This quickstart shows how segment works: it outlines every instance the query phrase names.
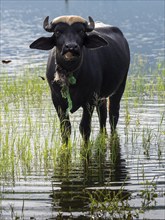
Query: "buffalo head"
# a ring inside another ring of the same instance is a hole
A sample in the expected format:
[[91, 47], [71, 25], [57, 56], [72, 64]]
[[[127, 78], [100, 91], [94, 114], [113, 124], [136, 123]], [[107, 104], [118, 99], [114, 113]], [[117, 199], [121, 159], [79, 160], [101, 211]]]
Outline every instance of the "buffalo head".
[[[92, 48], [92, 49], [107, 45], [107, 41], [100, 36], [99, 36], [97, 32], [93, 31], [95, 26], [94, 20], [90, 17], [89, 16], [89, 21], [87, 21], [83, 18], [79, 16], [61, 16], [54, 19], [49, 23], [49, 16], [47, 16], [44, 21], [43, 24], [44, 29], [48, 32], [52, 32], [54, 34], [50, 37], [42, 37], [33, 42], [30, 46], [30, 48], [45, 50], [49, 50], [56, 46], [56, 50], [59, 58], [64, 60], [67, 61], [72, 61], [78, 59], [82, 56], [82, 47], [84, 46], [88, 48]], [[93, 32], [90, 35], [89, 32]]]

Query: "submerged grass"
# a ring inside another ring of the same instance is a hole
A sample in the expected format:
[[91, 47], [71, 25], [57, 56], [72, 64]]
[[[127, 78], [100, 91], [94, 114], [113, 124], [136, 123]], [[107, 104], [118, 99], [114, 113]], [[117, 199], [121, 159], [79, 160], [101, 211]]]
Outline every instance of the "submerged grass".
[[[64, 174], [77, 161], [86, 160], [87, 165], [90, 157], [96, 157], [98, 164], [102, 164], [102, 155], [105, 155], [108, 140], [110, 159], [113, 169], [118, 162], [119, 147], [119, 141], [120, 137], [116, 136], [110, 139], [106, 135], [100, 136], [95, 140], [91, 139], [91, 142], [86, 149], [80, 147], [82, 143], [81, 136], [77, 135], [78, 131], [73, 132], [69, 145], [67, 149], [61, 143], [59, 122], [52, 103], [47, 82], [40, 79], [37, 75], [40, 75], [41, 69], [30, 69], [26, 68], [23, 75], [18, 75], [11, 77], [4, 73], [3, 77], [1, 77], [0, 86], [1, 91], [0, 96], [0, 125], [1, 129], [0, 138], [0, 185], [2, 186], [21, 177], [25, 177], [34, 171], [39, 174], [42, 168], [47, 176], [49, 171], [61, 166]], [[164, 144], [165, 133], [164, 126], [165, 112], [160, 112], [160, 122], [154, 129], [149, 123], [144, 126], [139, 113], [136, 115], [131, 115], [131, 108], [137, 108], [144, 105], [147, 100], [157, 103], [163, 103], [165, 99], [165, 69], [160, 62], [152, 69], [147, 69], [143, 60], [139, 58], [131, 67], [131, 73], [128, 77], [127, 84], [122, 103], [125, 109], [124, 127], [125, 145], [129, 142], [132, 146], [132, 149], [140, 143], [143, 148], [144, 155], [149, 158], [151, 153], [150, 149], [153, 144], [159, 158], [161, 158]], [[141, 197], [143, 197], [143, 203], [140, 211], [134, 210], [129, 204], [129, 199], [123, 197], [124, 187], [123, 185], [117, 194], [110, 194], [104, 191], [96, 191], [88, 194], [92, 219], [98, 219], [107, 215], [115, 218], [130, 219], [136, 216], [150, 204], [149, 202], [156, 197], [153, 182], [147, 182], [142, 184], [148, 189], [141, 192]], [[153, 186], [150, 191], [149, 186]], [[68, 163], [66, 161], [73, 161]]]
[[144, 189], [140, 191], [141, 192], [135, 196], [141, 199], [141, 207], [139, 208], [132, 207], [130, 204], [130, 200], [134, 198], [131, 196], [125, 190], [124, 183], [118, 191], [111, 191], [105, 188], [104, 190], [96, 190], [92, 192], [88, 190], [88, 196], [90, 203], [90, 211], [91, 219], [107, 219], [111, 220], [116, 219], [130, 220], [135, 219], [139, 219], [140, 215], [144, 213], [147, 210], [156, 205], [156, 199], [158, 195], [157, 196], [156, 189], [156, 184], [153, 179], [152, 181], [146, 181], [140, 184], [142, 184], [144, 188]]
[[165, 68], [164, 64], [159, 62], [151, 69], [147, 69], [147, 63], [146, 65], [140, 60], [143, 58], [136, 58], [139, 60], [135, 61], [138, 63], [133, 63], [131, 67], [130, 68], [130, 73], [128, 77], [126, 88], [124, 95], [125, 98], [130, 99], [128, 98], [133, 98], [134, 104], [135, 107], [142, 103], [147, 99], [152, 100], [150, 99], [154, 99], [154, 101], [161, 101], [165, 99]]

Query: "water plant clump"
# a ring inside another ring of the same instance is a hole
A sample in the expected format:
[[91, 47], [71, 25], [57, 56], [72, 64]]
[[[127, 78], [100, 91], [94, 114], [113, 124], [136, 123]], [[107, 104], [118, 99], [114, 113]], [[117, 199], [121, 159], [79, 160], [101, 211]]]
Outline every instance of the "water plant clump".
[[124, 94], [125, 98], [129, 98], [134, 99], [135, 107], [136, 105], [137, 108], [139, 103], [143, 103], [146, 99], [152, 99], [160, 101], [165, 99], [165, 83], [164, 85], [165, 77], [165, 67], [163, 62], [159, 62], [154, 66], [152, 68], [148, 67], [148, 65], [147, 60], [146, 60], [142, 57], [137, 56], [136, 58], [135, 56], [135, 60], [131, 65], [130, 70], [130, 74], [129, 74], [126, 87], [126, 90]]
[[118, 191], [109, 190], [105, 188], [105, 189], [93, 191], [88, 191], [88, 196], [90, 203], [90, 216], [92, 216], [92, 219], [123, 219], [127, 220], [132, 219], [137, 219], [144, 214], [144, 212], [152, 207], [155, 207], [156, 203], [157, 194], [156, 191], [156, 187], [155, 178], [152, 179], [154, 180], [142, 182], [141, 184], [145, 187], [135, 196], [140, 198], [141, 200], [141, 207], [139, 208], [136, 207], [136, 204], [132, 205], [130, 203], [131, 199], [134, 199], [135, 195], [134, 196], [133, 196], [126, 191], [125, 190], [124, 184], [122, 185]]
[[[36, 163], [36, 158], [38, 158], [38, 162], [42, 162], [41, 155], [43, 158], [42, 140], [45, 133], [43, 130], [43, 124], [46, 120], [51, 118], [43, 118], [43, 108], [47, 113], [47, 117], [51, 114], [49, 109], [45, 108], [47, 105], [44, 105], [48, 95], [48, 87], [45, 82], [44, 82], [37, 77], [34, 77], [30, 72], [25, 76], [19, 76], [12, 79], [8, 77], [3, 77], [3, 82], [0, 86], [2, 91], [0, 95], [1, 103], [1, 125], [2, 131], [0, 137], [1, 144], [0, 153], [1, 160], [0, 161], [0, 173], [3, 177], [5, 173], [6, 178], [11, 176], [11, 173], [16, 172], [13, 176], [17, 176], [18, 173], [28, 171], [32, 167], [34, 162]], [[47, 125], [51, 127], [53, 123], [47, 120]], [[33, 117], [35, 112], [37, 112], [37, 116]], [[43, 135], [41, 136], [42, 131], [43, 131]], [[33, 109], [33, 112], [30, 110]], [[58, 129], [58, 122], [57, 127]]]
[[[144, 75], [141, 73], [144, 64], [140, 65], [141, 70], [138, 70], [137, 66], [132, 66], [131, 73], [128, 77], [127, 85], [121, 105], [121, 120], [117, 131], [114, 135], [110, 135], [110, 129], [107, 125], [107, 134], [99, 135], [98, 124], [96, 117], [93, 118], [92, 127], [93, 131], [89, 146], [84, 148], [79, 132], [78, 126], [80, 121], [81, 109], [74, 118], [71, 114], [71, 120], [73, 124], [73, 128], [71, 138], [67, 147], [62, 144], [60, 136], [60, 127], [58, 119], [51, 101], [50, 94], [47, 82], [41, 79], [38, 75], [42, 75], [42, 70], [38, 69], [26, 69], [24, 74], [13, 77], [6, 75], [1, 79], [0, 86], [1, 91], [0, 96], [0, 125], [1, 129], [0, 138], [0, 175], [1, 195], [6, 192], [4, 190], [7, 185], [14, 188], [16, 183], [30, 179], [32, 175], [42, 176], [43, 180], [51, 177], [54, 190], [52, 194], [54, 196], [53, 204], [59, 210], [58, 217], [66, 215], [60, 206], [60, 202], [56, 198], [57, 194], [66, 195], [71, 195], [71, 191], [65, 191], [65, 189], [78, 189], [80, 183], [79, 191], [75, 191], [83, 196], [82, 190], [85, 190], [85, 205], [85, 212], [88, 217], [108, 219], [113, 218], [131, 219], [139, 216], [149, 208], [156, 205], [157, 195], [157, 191], [156, 182], [151, 180], [150, 175], [146, 176], [142, 174], [142, 166], [152, 161], [159, 161], [160, 173], [163, 172], [162, 166], [164, 158], [165, 116], [163, 105], [165, 96], [165, 90], [164, 86], [165, 72], [162, 64], [158, 64], [156, 68], [149, 70], [149, 74]], [[135, 182], [135, 175], [139, 184], [136, 193], [129, 191], [127, 185], [132, 177]], [[16, 206], [11, 206], [12, 212], [18, 214], [13, 216], [20, 218], [26, 215], [26, 200], [25, 198], [24, 209], [24, 215], [16, 210]], [[139, 198], [141, 202], [139, 208], [132, 204], [133, 200]], [[70, 207], [69, 215], [72, 220], [74, 213], [74, 207]], [[88, 189], [88, 184], [92, 182], [94, 190]], [[56, 191], [56, 187], [61, 187], [64, 191]], [[144, 166], [144, 174], [147, 173], [147, 166]], [[134, 166], [133, 174], [133, 178], [130, 167]], [[117, 190], [112, 189], [117, 186]], [[1, 203], [3, 203], [3, 198], [1, 198]]]

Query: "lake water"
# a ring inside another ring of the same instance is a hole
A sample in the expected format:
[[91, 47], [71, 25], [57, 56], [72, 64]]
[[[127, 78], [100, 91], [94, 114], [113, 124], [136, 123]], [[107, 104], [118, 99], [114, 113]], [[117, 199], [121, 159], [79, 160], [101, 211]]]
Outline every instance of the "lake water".
[[50, 15], [50, 20], [58, 16], [66, 14], [74, 14], [82, 16], [87, 19], [89, 15], [96, 21], [101, 21], [119, 27], [123, 32], [128, 40], [130, 47], [132, 60], [135, 55], [141, 55], [148, 59], [149, 63], [153, 63], [156, 60], [163, 60], [165, 48], [165, 5], [164, 1], [88, 1], [63, 1], [7, 1], [2, 0], [1, 3], [1, 55], [2, 59], [11, 59], [12, 61], [10, 67], [15, 73], [17, 66], [21, 66], [25, 64], [37, 63], [37, 65], [46, 61], [48, 53], [49, 52], [29, 50], [29, 45], [37, 38], [41, 36], [49, 36], [49, 33], [45, 32], [42, 27], [43, 21], [46, 16]]
[[[163, 117], [165, 106], [164, 100], [156, 97], [144, 98], [143, 102], [137, 106], [135, 102], [137, 93], [128, 98], [124, 97], [121, 104], [120, 118], [118, 126], [119, 139], [115, 145], [115, 154], [113, 151], [110, 137], [103, 146], [103, 150], [99, 150], [95, 143], [99, 130], [98, 120], [95, 112], [92, 123], [92, 133], [91, 137], [93, 144], [89, 158], [82, 156], [81, 147], [79, 134], [78, 127], [80, 120], [81, 110], [70, 116], [73, 127], [72, 138], [76, 144], [71, 153], [57, 154], [58, 158], [55, 162], [48, 153], [44, 163], [39, 163], [36, 158], [31, 165], [22, 163], [19, 170], [15, 170], [18, 161], [16, 154], [13, 170], [13, 176], [0, 175], [0, 220], [15, 219], [16, 213], [24, 219], [51, 220], [56, 219], [61, 211], [63, 217], [57, 219], [107, 219], [111, 217], [93, 218], [89, 213], [89, 201], [83, 197], [88, 195], [84, 191], [92, 192], [97, 190], [118, 191], [124, 183], [123, 194], [131, 198], [129, 202], [133, 209], [140, 209], [142, 200], [139, 196], [142, 190], [146, 190], [148, 180], [150, 191], [156, 185], [155, 191], [157, 195], [155, 207], [151, 207], [140, 215], [140, 219], [165, 219], [165, 139], [164, 133], [165, 121]], [[50, 36], [42, 29], [42, 22], [48, 14], [50, 19], [65, 14], [77, 14], [86, 18], [90, 15], [97, 21], [102, 21], [120, 27], [129, 41], [131, 51], [132, 63], [135, 56], [140, 56], [152, 66], [158, 61], [164, 61], [165, 28], [164, 24], [165, 6], [164, 1], [65, 1], [5, 1], [1, 0], [1, 59], [12, 59], [11, 63], [7, 65], [1, 65], [0, 79], [0, 89], [4, 70], [12, 76], [22, 71], [27, 66], [31, 68], [46, 64], [48, 52], [29, 49], [29, 45], [32, 41], [41, 36]], [[0, 100], [2, 105], [1, 110], [0, 122], [2, 135], [9, 129], [9, 135], [15, 134], [15, 142], [27, 141], [27, 147], [29, 143], [25, 138], [30, 137], [30, 145], [38, 146], [40, 151], [43, 145], [51, 148], [52, 140], [58, 139], [59, 125], [53, 123], [55, 111], [49, 96], [45, 96], [42, 101], [26, 107], [26, 102], [22, 101], [20, 106], [10, 104], [10, 109], [6, 114], [3, 104], [8, 101]], [[126, 104], [128, 106], [130, 121], [127, 128], [126, 124]], [[1, 135], [1, 144], [5, 140]], [[35, 152], [38, 156], [43, 152]], [[107, 122], [108, 134], [110, 130]], [[36, 140], [40, 140], [37, 145]]]
[[[140, 105], [139, 101], [137, 107], [134, 103], [136, 96], [123, 97], [121, 104], [120, 118], [117, 131], [119, 137], [113, 144], [113, 139], [109, 136], [105, 143], [96, 142], [97, 136], [99, 132], [99, 124], [95, 111], [92, 122], [92, 133], [91, 137], [92, 143], [91, 150], [84, 154], [81, 144], [81, 139], [78, 127], [80, 121], [81, 109], [71, 116], [73, 145], [70, 149], [65, 148], [61, 151], [61, 144], [58, 145], [59, 135], [59, 124], [55, 116], [55, 111], [50, 99], [50, 94], [43, 94], [41, 100], [36, 97], [32, 102], [23, 99], [19, 101], [12, 102], [13, 97], [7, 97], [8, 101], [2, 100], [0, 103], [7, 107], [1, 107], [1, 148], [6, 150], [6, 154], [2, 149], [0, 157], [3, 161], [3, 170], [0, 166], [0, 182], [0, 220], [12, 220], [22, 216], [22, 219], [52, 220], [59, 219], [115, 219], [101, 215], [105, 213], [99, 213], [102, 218], [92, 217], [89, 206], [89, 198], [88, 193], [98, 192], [98, 190], [106, 190], [105, 197], [108, 193], [117, 192], [123, 187], [122, 195], [128, 197], [130, 206], [133, 210], [140, 209], [144, 200], [140, 196], [142, 192], [148, 192], [145, 196], [156, 194], [156, 206], [152, 201], [152, 206], [140, 215], [140, 219], [164, 219], [165, 215], [165, 142], [164, 135], [165, 119], [162, 120], [165, 107], [163, 100], [151, 99], [145, 98]], [[46, 83], [39, 80], [41, 87], [45, 88]], [[127, 122], [126, 109], [129, 111], [129, 123]], [[109, 135], [110, 129], [107, 122], [107, 129]], [[14, 145], [15, 151], [12, 153], [12, 145]], [[14, 155], [14, 160], [12, 163], [13, 153]], [[61, 212], [63, 217], [59, 218]], [[7, 156], [11, 154], [11, 158]]]

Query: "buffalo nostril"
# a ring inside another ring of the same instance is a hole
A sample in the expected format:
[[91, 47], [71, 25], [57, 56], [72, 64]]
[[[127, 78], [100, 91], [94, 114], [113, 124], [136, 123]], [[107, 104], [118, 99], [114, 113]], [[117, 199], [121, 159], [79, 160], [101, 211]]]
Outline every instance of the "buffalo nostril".
[[69, 44], [66, 44], [65, 47], [67, 49], [69, 49]]
[[77, 50], [78, 49], [78, 45], [76, 44], [66, 44], [65, 47], [67, 50]]
[[78, 49], [78, 45], [76, 45], [75, 44], [74, 49]]

